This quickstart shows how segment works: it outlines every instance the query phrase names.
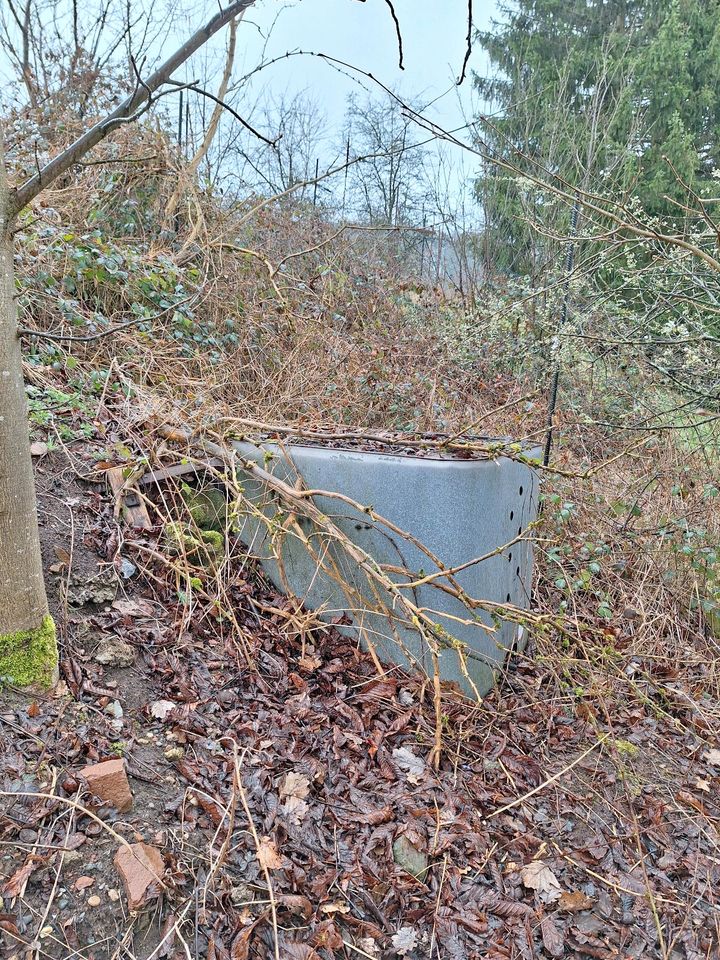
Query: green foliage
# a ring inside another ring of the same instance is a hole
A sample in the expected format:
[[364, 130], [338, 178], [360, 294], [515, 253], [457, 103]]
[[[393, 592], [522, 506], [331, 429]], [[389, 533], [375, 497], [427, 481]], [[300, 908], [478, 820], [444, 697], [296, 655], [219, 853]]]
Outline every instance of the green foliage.
[[[525, 0], [516, 0], [501, 7], [505, 19], [477, 37], [492, 63], [493, 76], [475, 78], [480, 93], [500, 108], [500, 116], [482, 127], [482, 140], [491, 154], [509, 160], [526, 172], [598, 192], [637, 193], [649, 214], [681, 220], [684, 212], [676, 204], [687, 202], [687, 185], [702, 194], [719, 162], [720, 132], [720, 0]], [[533, 273], [558, 252], [535, 234], [526, 220], [538, 220], [556, 230], [567, 232], [567, 210], [554, 209], [553, 198], [531, 184], [510, 176], [499, 167], [487, 166], [477, 183], [478, 196], [484, 203], [487, 223], [496, 244], [499, 267]]]
[[96, 378], [90, 378], [90, 390], [86, 377], [70, 378], [67, 391], [49, 385], [42, 388], [31, 384], [27, 385], [26, 390], [30, 424], [45, 431], [53, 425], [62, 440], [67, 441], [93, 437], [96, 433], [96, 427], [91, 421], [95, 415], [95, 408], [89, 393], [93, 392], [93, 384], [102, 382]]
[[[720, 637], [720, 542], [706, 527], [690, 525], [684, 516], [669, 522], [661, 532], [669, 541], [676, 560], [675, 577], [689, 573], [695, 585], [690, 601], [690, 608], [700, 610], [710, 629], [716, 636]], [[703, 491], [703, 497], [708, 500], [717, 496], [717, 489], [711, 484], [706, 484]], [[676, 485], [672, 492], [682, 501], [686, 492], [682, 485]]]
[[720, 162], [720, 93], [717, 79], [720, 72], [720, 3], [716, 0], [651, 0], [641, 5], [642, 21], [635, 29], [641, 41], [633, 72], [633, 95], [637, 110], [643, 112], [643, 136], [639, 145], [642, 152], [642, 175], [638, 185], [638, 192], [646, 209], [659, 216], [682, 217], [682, 212], [665, 198], [687, 203], [687, 191], [674, 175], [673, 168], [683, 182], [700, 192]]
[[170, 553], [177, 556], [183, 556], [188, 560], [209, 568], [214, 567], [224, 554], [225, 541], [222, 534], [214, 530], [200, 530], [180, 521], [173, 521], [165, 525], [164, 532], [165, 545]]
[[559, 494], [541, 495], [548, 525], [554, 530], [559, 542], [547, 550], [546, 555], [554, 589], [559, 595], [557, 602], [559, 610], [564, 613], [572, 610], [573, 598], [580, 594], [592, 602], [597, 617], [602, 620], [612, 620], [614, 607], [613, 601], [607, 589], [610, 547], [606, 542], [592, 539], [586, 531], [580, 531], [576, 534], [567, 528], [577, 516], [577, 504], [563, 500]]
[[[79, 235], [45, 226], [35, 234], [29, 232], [20, 248], [23, 271], [23, 281], [18, 300], [21, 322], [42, 327], [43, 313], [50, 297], [55, 327], [59, 315], [68, 333], [79, 336], [92, 335], [134, 319], [137, 334], [150, 340], [160, 330], [176, 342], [181, 356], [190, 357], [200, 353], [216, 363], [239, 342], [234, 317], [225, 317], [221, 328], [206, 321], [193, 307], [199, 275], [197, 269], [177, 267], [164, 253], [149, 258], [144, 244], [115, 240], [99, 227]], [[45, 360], [59, 354], [60, 347], [43, 345]]]

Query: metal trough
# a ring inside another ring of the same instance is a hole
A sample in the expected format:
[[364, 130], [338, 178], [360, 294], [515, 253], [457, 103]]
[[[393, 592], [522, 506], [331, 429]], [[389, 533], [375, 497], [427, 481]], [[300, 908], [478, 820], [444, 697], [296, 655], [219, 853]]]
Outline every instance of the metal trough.
[[[362, 505], [371, 505], [379, 515], [415, 537], [448, 567], [459, 566], [491, 552], [519, 536], [537, 516], [538, 480], [531, 467], [507, 458], [466, 460], [347, 450], [297, 444], [253, 444], [237, 440], [234, 445], [239, 454], [293, 485], [299, 473], [306, 488], [342, 493]], [[239, 536], [261, 560], [266, 571], [278, 588], [288, 590], [328, 621], [347, 613], [353, 623], [340, 629], [373, 646], [383, 661], [432, 673], [430, 653], [416, 629], [400, 616], [379, 614], [371, 609], [378, 605], [366, 577], [337, 545], [320, 538], [306, 519], [303, 530], [316, 551], [334, 562], [357, 592], [354, 597], [319, 567], [300, 538], [289, 534], [273, 540], [261, 518], [248, 514], [239, 518]], [[476, 611], [476, 623], [461, 601], [429, 584], [415, 588], [411, 596], [416, 605], [430, 609], [445, 632], [466, 645], [466, 668], [481, 695], [488, 691], [509, 650], [524, 646], [523, 627], [505, 620], [495, 624], [488, 613]], [[418, 547], [369, 520], [368, 516], [329, 497], [318, 496], [315, 503], [345, 535], [381, 565], [401, 567], [420, 577], [434, 571], [426, 556]], [[531, 543], [523, 541], [455, 575], [467, 594], [475, 598], [528, 608], [533, 559]], [[280, 505], [263, 484], [246, 473], [240, 477], [247, 498], [269, 519], [277, 516]], [[453, 647], [442, 649], [439, 668], [443, 679], [456, 682], [467, 695], [474, 695]], [[382, 598], [387, 609], [394, 609], [391, 595]], [[282, 573], [272, 551], [280, 551]], [[358, 593], [366, 602], [358, 603]]]

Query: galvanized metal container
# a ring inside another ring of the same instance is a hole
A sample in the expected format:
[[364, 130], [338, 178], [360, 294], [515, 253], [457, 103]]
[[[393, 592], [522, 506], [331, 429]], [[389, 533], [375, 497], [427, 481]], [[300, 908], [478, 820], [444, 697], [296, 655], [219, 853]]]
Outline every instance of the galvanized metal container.
[[[260, 447], [240, 440], [233, 445], [242, 458], [253, 461], [292, 485], [300, 474], [305, 488], [343, 494], [362, 506], [371, 505], [377, 513], [417, 539], [450, 569], [491, 553], [523, 533], [538, 514], [538, 478], [530, 466], [504, 457], [489, 460], [410, 455], [304, 445], [267, 443]], [[273, 556], [273, 539], [264, 520], [249, 513], [240, 518], [240, 537], [260, 559], [275, 585], [294, 594], [328, 621], [347, 613], [353, 623], [340, 628], [367, 644], [371, 643], [383, 661], [433, 672], [428, 648], [416, 629], [400, 614], [390, 594], [380, 598], [387, 612], [377, 613], [378, 599], [365, 574], [337, 545], [320, 536], [306, 520], [303, 531], [316, 552], [341, 575], [335, 580], [319, 565], [298, 536], [277, 536], [283, 517], [281, 503], [270, 495], [265, 485], [246, 473], [240, 477], [247, 498], [273, 525], [281, 566]], [[510, 648], [524, 645], [523, 627], [507, 620], [497, 623], [489, 613], [477, 610], [474, 618], [460, 600], [427, 583], [410, 592], [415, 605], [431, 611], [443, 632], [465, 644], [469, 683], [455, 649], [446, 645], [439, 658], [442, 679], [456, 682], [467, 695], [487, 693]], [[368, 515], [330, 497], [318, 496], [314, 501], [339, 529], [380, 565], [403, 568], [421, 577], [436, 569], [418, 547], [369, 519]], [[525, 540], [457, 573], [456, 581], [473, 598], [528, 608], [533, 560], [532, 545]], [[409, 579], [393, 574], [393, 580]]]

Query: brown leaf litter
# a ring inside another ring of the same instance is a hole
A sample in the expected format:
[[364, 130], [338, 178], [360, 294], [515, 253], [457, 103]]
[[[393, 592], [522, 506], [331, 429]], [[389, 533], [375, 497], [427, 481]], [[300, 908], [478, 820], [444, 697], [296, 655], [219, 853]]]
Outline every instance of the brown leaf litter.
[[[371, 659], [332, 627], [293, 634], [281, 612], [290, 607], [238, 549], [226, 582], [237, 626], [252, 645], [253, 665], [240, 656], [222, 612], [205, 600], [179, 597], [175, 573], [138, 551], [130, 555], [139, 570], [113, 602], [89, 600], [66, 616], [62, 651], [74, 686], [54, 698], [9, 698], [0, 713], [0, 940], [8, 957], [22, 956], [28, 944], [39, 944], [43, 958], [97, 960], [114, 957], [227, 960], [282, 958], [527, 958], [548, 956], [693, 960], [714, 956], [720, 941], [718, 839], [720, 769], [715, 746], [701, 739], [682, 711], [618, 693], [610, 712], [589, 716], [546, 661], [521, 656], [481, 706], [448, 694], [444, 707], [444, 754], [438, 772], [427, 763], [435, 732], [432, 704], [424, 682], [395, 668], [378, 678]], [[120, 541], [107, 497], [86, 492], [74, 515], [77, 562], [110, 563]], [[122, 811], [83, 781], [83, 768], [119, 759], [133, 794], [132, 809]], [[108, 667], [94, 661], [82, 624], [117, 635], [137, 652], [134, 667]], [[420, 856], [427, 869], [409, 872], [393, 856], [400, 838]], [[134, 535], [141, 546], [154, 543], [152, 531]], [[117, 701], [123, 715], [104, 712]]]

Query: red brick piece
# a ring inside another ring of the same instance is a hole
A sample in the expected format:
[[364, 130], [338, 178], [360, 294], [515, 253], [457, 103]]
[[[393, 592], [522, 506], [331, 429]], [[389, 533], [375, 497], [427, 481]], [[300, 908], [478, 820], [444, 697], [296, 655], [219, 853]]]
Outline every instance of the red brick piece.
[[125, 770], [125, 764], [123, 758], [118, 758], [87, 766], [80, 771], [80, 775], [85, 779], [91, 792], [102, 800], [110, 803], [120, 812], [127, 812], [132, 806], [132, 795]]
[[137, 910], [152, 898], [159, 896], [164, 870], [164, 861], [161, 852], [156, 848], [143, 842], [121, 847], [117, 850], [114, 860], [114, 864], [123, 881], [128, 901], [128, 908], [132, 911]]

